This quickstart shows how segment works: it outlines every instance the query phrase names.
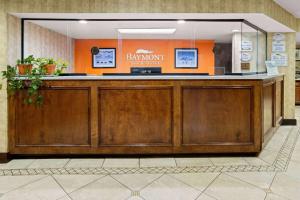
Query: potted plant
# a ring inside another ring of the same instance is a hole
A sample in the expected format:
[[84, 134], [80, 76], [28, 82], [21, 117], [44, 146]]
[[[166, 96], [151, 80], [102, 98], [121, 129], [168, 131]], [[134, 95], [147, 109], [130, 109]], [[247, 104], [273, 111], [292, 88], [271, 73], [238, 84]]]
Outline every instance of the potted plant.
[[37, 59], [36, 60], [36, 64], [40, 66], [41, 70], [42, 70], [41, 73], [45, 75], [59, 75], [66, 67], [67, 69], [67, 63], [63, 61], [59, 60], [57, 60], [57, 61], [52, 58], [39, 58]]
[[[32, 104], [41, 105], [43, 102], [43, 97], [40, 92], [40, 88], [44, 86], [42, 77], [46, 74], [52, 74], [59, 75], [67, 67], [67, 63], [60, 61], [55, 61], [54, 59], [42, 58], [35, 59], [31, 55], [29, 59], [29, 57], [23, 60], [23, 63], [31, 63], [31, 67], [30, 70], [25, 70], [25, 75], [27, 76], [21, 77], [19, 76], [20, 74], [19, 64], [14, 67], [8, 65], [6, 71], [2, 71], [2, 75], [3, 79], [7, 79], [7, 91], [10, 96], [15, 94], [18, 90], [25, 89], [27, 90], [27, 95], [24, 101], [27, 104]], [[54, 65], [54, 69], [47, 71], [47, 65]], [[17, 61], [20, 63], [22, 61]], [[1, 84], [0, 87], [1, 90]]]
[[55, 72], [57, 63], [56, 62], [53, 58], [39, 58], [36, 60], [38, 65], [41, 67], [43, 74], [48, 75], [53, 75]]
[[27, 77], [18, 77], [18, 64], [16, 67], [8, 66], [6, 71], [2, 71], [2, 75], [3, 79], [7, 79], [7, 91], [9, 96], [13, 96], [18, 90], [25, 89], [27, 90], [27, 95], [24, 101], [26, 104], [30, 104], [34, 103], [37, 105], [41, 105], [43, 101], [43, 98], [39, 91], [40, 87], [44, 84], [41, 78], [43, 76], [41, 68], [32, 68], [32, 70], [26, 72]]
[[29, 56], [24, 59], [18, 59], [17, 62], [18, 71], [19, 75], [27, 75], [25, 74], [30, 73], [36, 60], [35, 59], [33, 55], [31, 55]]
[[61, 60], [57, 60], [56, 63], [56, 69], [54, 73], [54, 74], [58, 76], [60, 74], [67, 68], [68, 64], [68, 63]]
[[2, 75], [3, 79], [7, 79], [7, 91], [9, 95], [11, 95], [15, 94], [16, 91], [22, 89], [24, 87], [23, 82], [23, 81], [17, 78], [17, 67], [13, 67], [8, 65], [6, 71], [2, 71]]

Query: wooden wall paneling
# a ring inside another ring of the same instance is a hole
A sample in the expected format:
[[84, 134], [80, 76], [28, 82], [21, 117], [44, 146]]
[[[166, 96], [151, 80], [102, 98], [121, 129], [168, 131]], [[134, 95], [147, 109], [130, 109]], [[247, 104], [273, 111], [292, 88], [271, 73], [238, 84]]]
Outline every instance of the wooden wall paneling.
[[[261, 80], [132, 80], [92, 80], [44, 81], [49, 88], [44, 89], [46, 109], [38, 111], [33, 108], [25, 108], [21, 97], [16, 98], [17, 101], [10, 101], [9, 115], [10, 125], [17, 129], [10, 129], [10, 153], [15, 154], [150, 154], [197, 153], [256, 152], [261, 151], [265, 117], [263, 113], [265, 108], [269, 111], [275, 108], [272, 100], [270, 105], [265, 106], [266, 102], [264, 96], [274, 98], [274, 92], [268, 92], [268, 85], [274, 90], [275, 81], [272, 79], [265, 82]], [[51, 111], [61, 113], [57, 118], [67, 124], [71, 124], [75, 130], [70, 133], [70, 128], [62, 129], [59, 124], [48, 129], [41, 119], [51, 121], [54, 114], [47, 115]], [[72, 119], [78, 114], [72, 114], [70, 118], [67, 112], [59, 107], [71, 109], [75, 112], [84, 114], [80, 121]], [[80, 97], [58, 95], [54, 90], [60, 90], [67, 94], [69, 90], [80, 90], [79, 94], [74, 91], [70, 93], [79, 95]], [[79, 131], [81, 127], [85, 127], [85, 131]], [[61, 102], [57, 99], [69, 99]], [[56, 103], [49, 105], [49, 100]], [[80, 101], [75, 107], [80, 109], [71, 108]], [[34, 126], [29, 118], [36, 123]], [[62, 138], [63, 142], [56, 142]], [[47, 138], [50, 134], [52, 138]], [[21, 143], [17, 141], [21, 138]]]
[[300, 81], [296, 81], [295, 92], [295, 99], [296, 105], [299, 105], [300, 103]]
[[98, 121], [99, 123], [98, 114], [98, 90], [97, 86], [93, 86], [92, 88], [91, 86], [91, 99], [90, 116], [91, 122], [90, 120], [91, 126], [91, 145], [93, 148], [97, 148], [98, 147], [99, 139], [99, 132]]
[[264, 120], [264, 129], [263, 133], [266, 134], [267, 134], [270, 129], [274, 126], [274, 82], [272, 82], [265, 84], [263, 87], [263, 98], [264, 104], [263, 108]]
[[9, 151], [13, 150], [14, 149], [16, 145], [16, 140], [15, 142], [16, 136], [16, 106], [17, 108], [16, 100], [13, 96], [9, 96], [11, 97], [8, 97], [8, 131], [9, 129], [8, 140], [9, 144], [8, 145]]
[[256, 81], [255, 83], [251, 83], [254, 85], [252, 92], [253, 96], [252, 106], [253, 106], [252, 114], [253, 118], [252, 123], [252, 129], [254, 133], [252, 138], [254, 142], [255, 149], [258, 151], [261, 151], [262, 147], [263, 139], [264, 141], [263, 132], [264, 117], [263, 114], [263, 81]]
[[99, 101], [98, 105], [99, 119], [99, 129], [100, 135], [99, 146], [132, 146], [136, 145], [153, 146], [172, 146], [173, 106], [173, 87], [159, 86], [153, 86], [113, 87], [99, 87]]
[[181, 140], [182, 142], [182, 92], [181, 83], [180, 81], [176, 81], [175, 83], [173, 97], [174, 102], [173, 105], [173, 120], [174, 118], [173, 125], [173, 141], [174, 149], [180, 148], [180, 147], [182, 143]]
[[251, 128], [253, 109], [252, 103], [253, 99], [252, 87], [246, 86], [233, 86], [197, 86], [191, 87], [184, 86], [182, 91], [183, 111], [183, 139], [182, 144], [187, 145], [223, 144], [250, 144], [254, 142], [251, 138], [253, 138], [253, 131]]
[[282, 120], [283, 112], [282, 113], [283, 105], [282, 107], [283, 101], [283, 92], [282, 94], [283, 86], [283, 80], [278, 80], [280, 81], [276, 81], [275, 86], [275, 117], [275, 126], [277, 126], [279, 125], [281, 120]]
[[68, 145], [81, 146], [90, 146], [90, 88], [57, 88], [51, 87], [40, 91], [44, 98], [43, 106], [28, 105], [24, 104], [23, 100], [26, 93], [25, 91], [20, 92], [16, 97], [16, 115], [15, 119], [16, 127], [16, 146], [64, 146]]

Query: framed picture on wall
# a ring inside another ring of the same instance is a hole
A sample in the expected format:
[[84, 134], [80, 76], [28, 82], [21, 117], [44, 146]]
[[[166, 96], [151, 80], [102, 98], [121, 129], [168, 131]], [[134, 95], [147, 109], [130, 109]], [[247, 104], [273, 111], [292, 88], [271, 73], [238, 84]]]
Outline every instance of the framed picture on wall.
[[98, 54], [92, 54], [92, 67], [95, 68], [115, 68], [116, 66], [116, 48], [99, 48], [99, 50]]
[[296, 61], [300, 61], [300, 48], [298, 49], [296, 49], [296, 55], [295, 58], [296, 56]]
[[175, 68], [198, 68], [198, 48], [175, 48]]

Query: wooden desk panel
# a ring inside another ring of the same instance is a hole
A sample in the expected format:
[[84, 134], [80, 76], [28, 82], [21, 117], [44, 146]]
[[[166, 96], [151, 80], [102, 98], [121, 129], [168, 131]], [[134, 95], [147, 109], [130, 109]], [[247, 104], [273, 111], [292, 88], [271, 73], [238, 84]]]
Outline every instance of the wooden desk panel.
[[172, 146], [172, 100], [173, 102], [172, 88], [168, 87], [147, 87], [139, 86], [141, 87], [105, 88], [99, 88], [99, 102], [98, 106], [99, 120], [99, 128], [100, 138], [99, 142], [100, 146], [104, 146], [115, 145], [119, 146], [142, 145], [152, 146], [159, 145], [163, 145]]
[[252, 87], [237, 87], [231, 86], [223, 87], [217, 86], [219, 87], [183, 87], [183, 133], [183, 145], [215, 144], [229, 143], [233, 144], [252, 143], [253, 133], [251, 129], [252, 114], [253, 110], [251, 102], [253, 101]]
[[298, 80], [296, 80], [295, 91], [295, 101], [296, 105], [300, 105], [300, 81]]
[[45, 100], [44, 105], [40, 108], [24, 105], [22, 99], [23, 92], [9, 100], [9, 148], [11, 154], [170, 154], [193, 153], [228, 153], [261, 152], [266, 133], [274, 129], [276, 125], [276, 119], [282, 117], [282, 91], [283, 77], [278, 77], [273, 79], [259, 80], [229, 80], [225, 79], [215, 80], [99, 80], [77, 80], [45, 81], [47, 87], [42, 90]]
[[23, 91], [17, 95], [15, 113], [15, 123], [16, 131], [15, 138], [16, 146], [61, 146], [70, 145], [75, 146], [79, 145], [90, 146], [90, 112], [89, 108], [90, 104], [90, 93], [89, 88], [52, 88], [42, 90], [41, 93], [44, 98], [44, 103], [40, 106], [30, 105], [24, 104], [23, 100], [25, 95]]

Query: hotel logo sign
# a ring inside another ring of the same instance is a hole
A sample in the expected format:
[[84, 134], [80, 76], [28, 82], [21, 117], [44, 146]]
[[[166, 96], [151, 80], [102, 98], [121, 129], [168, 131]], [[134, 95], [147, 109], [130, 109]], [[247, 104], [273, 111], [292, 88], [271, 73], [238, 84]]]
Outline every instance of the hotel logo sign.
[[164, 62], [164, 55], [160, 54], [155, 54], [154, 51], [150, 50], [142, 49], [137, 49], [135, 53], [127, 53], [126, 56], [126, 60], [130, 62], [131, 62], [132, 65], [142, 65], [146, 66], [155, 65], [160, 65], [163, 60]]

